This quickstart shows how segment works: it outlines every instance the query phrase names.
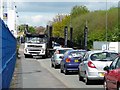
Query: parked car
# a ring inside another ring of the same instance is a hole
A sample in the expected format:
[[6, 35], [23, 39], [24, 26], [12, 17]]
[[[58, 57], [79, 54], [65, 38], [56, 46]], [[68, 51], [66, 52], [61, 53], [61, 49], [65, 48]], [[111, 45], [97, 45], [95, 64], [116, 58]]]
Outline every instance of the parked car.
[[90, 84], [90, 81], [95, 80], [103, 80], [104, 78], [104, 74], [105, 70], [104, 72], [103, 68], [108, 65], [109, 66], [112, 62], [112, 60], [119, 54], [114, 52], [115, 51], [110, 51], [106, 50], [108, 51], [96, 50], [92, 50], [94, 51], [88, 51], [83, 58], [82, 61], [79, 66], [79, 79], [80, 81], [84, 79], [86, 84]]
[[71, 51], [67, 51], [62, 58], [60, 65], [60, 72], [63, 73], [68, 74], [70, 70], [71, 71], [77, 71], [78, 73], [78, 67], [80, 63], [79, 59], [80, 61], [80, 58], [84, 57], [83, 56], [86, 52], [86, 50], [69, 50]]
[[60, 61], [63, 60], [59, 57], [63, 56], [66, 51], [71, 50], [73, 49], [71, 48], [60, 48], [56, 49], [52, 57], [51, 58], [51, 67], [58, 68], [56, 67], [60, 66]]
[[120, 55], [118, 55], [111, 64], [110, 66], [107, 66], [103, 69], [107, 72], [105, 72], [104, 81], [104, 86], [105, 90], [120, 90]]

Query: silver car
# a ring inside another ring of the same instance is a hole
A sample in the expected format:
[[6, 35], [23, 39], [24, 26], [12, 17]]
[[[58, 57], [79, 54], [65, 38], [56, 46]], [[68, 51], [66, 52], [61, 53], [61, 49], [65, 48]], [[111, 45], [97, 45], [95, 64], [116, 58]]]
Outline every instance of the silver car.
[[71, 48], [57, 48], [54, 53], [52, 57], [51, 58], [51, 67], [58, 68], [56, 67], [60, 66], [60, 63], [62, 59], [61, 58], [64, 54], [66, 51], [71, 50], [73, 49]]
[[88, 51], [83, 58], [80, 64], [79, 65], [79, 79], [80, 81], [84, 79], [86, 84], [89, 84], [91, 80], [103, 80], [104, 78], [104, 72], [106, 72], [102, 69], [106, 66], [109, 66], [114, 58], [119, 54], [117, 53], [116, 53], [113, 51], [107, 51], [109, 50], [105, 51], [99, 50], [95, 51], [96, 50], [92, 51]]

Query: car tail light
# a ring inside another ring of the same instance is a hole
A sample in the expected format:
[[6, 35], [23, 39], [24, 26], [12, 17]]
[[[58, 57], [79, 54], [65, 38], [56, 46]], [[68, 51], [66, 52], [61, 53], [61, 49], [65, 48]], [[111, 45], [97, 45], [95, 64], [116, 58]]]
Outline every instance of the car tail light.
[[71, 61], [70, 58], [67, 58], [66, 61], [68, 63]]
[[96, 68], [94, 64], [90, 61], [89, 60], [88, 65], [90, 68]]

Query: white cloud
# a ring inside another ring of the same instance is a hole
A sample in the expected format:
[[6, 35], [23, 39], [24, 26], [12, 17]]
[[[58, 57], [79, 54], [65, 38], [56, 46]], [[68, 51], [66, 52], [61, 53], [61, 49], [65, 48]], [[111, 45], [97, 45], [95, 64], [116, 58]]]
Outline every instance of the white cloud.
[[[21, 13], [23, 16], [19, 17], [19, 24], [27, 24], [31, 26], [46, 26], [48, 22], [49, 21], [53, 19], [53, 16], [54, 18], [56, 14], [52, 14], [51, 12], [51, 14], [47, 13], [34, 13], [34, 15], [30, 13], [23, 13], [25, 14]], [[29, 15], [29, 16], [28, 17], [28, 15]]]
[[32, 16], [31, 18], [33, 22], [38, 23], [40, 20], [41, 22], [44, 17], [41, 15], [35, 15], [37, 16]]

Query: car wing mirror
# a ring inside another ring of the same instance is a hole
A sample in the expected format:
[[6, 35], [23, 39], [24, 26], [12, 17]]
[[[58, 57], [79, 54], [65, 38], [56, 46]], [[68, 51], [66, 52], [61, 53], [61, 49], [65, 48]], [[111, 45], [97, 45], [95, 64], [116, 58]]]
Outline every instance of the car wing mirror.
[[109, 72], [110, 69], [110, 68], [111, 67], [107, 66], [102, 69], [108, 72]]
[[78, 59], [80, 63], [83, 61], [83, 58], [80, 58]]
[[62, 59], [65, 57], [63, 56], [58, 57]]

